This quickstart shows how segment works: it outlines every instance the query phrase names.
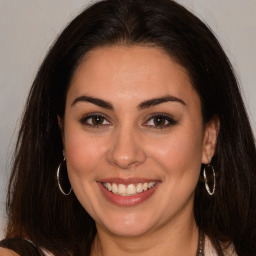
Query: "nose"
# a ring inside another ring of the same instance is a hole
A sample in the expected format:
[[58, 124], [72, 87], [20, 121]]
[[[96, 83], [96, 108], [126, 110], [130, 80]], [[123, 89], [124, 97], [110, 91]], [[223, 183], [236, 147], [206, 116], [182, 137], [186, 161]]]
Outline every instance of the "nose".
[[143, 148], [143, 145], [139, 136], [136, 131], [135, 131], [130, 128], [131, 129], [119, 129], [113, 136], [113, 138], [107, 154], [107, 159], [110, 164], [118, 167], [122, 169], [127, 169], [138, 166], [139, 165], [146, 161], [146, 155]]

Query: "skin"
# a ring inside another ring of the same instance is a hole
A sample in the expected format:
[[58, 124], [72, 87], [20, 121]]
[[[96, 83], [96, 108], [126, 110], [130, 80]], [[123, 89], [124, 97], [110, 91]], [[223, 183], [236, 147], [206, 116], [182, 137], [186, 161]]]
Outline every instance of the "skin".
[[[63, 136], [64, 153], [66, 158], [69, 177], [73, 190], [81, 204], [96, 222], [97, 234], [91, 255], [196, 255], [198, 239], [198, 229], [195, 223], [193, 212], [194, 192], [197, 184], [202, 163], [209, 163], [214, 153], [218, 130], [218, 120], [214, 119], [207, 124], [203, 124], [201, 112], [201, 103], [198, 95], [191, 85], [190, 79], [185, 69], [174, 61], [163, 51], [157, 47], [137, 46], [129, 47], [123, 46], [100, 47], [88, 53], [77, 69], [71, 82], [67, 95], [64, 120], [59, 120]], [[151, 179], [159, 182], [151, 198], [132, 206], [121, 206], [107, 200], [99, 186], [99, 182], [110, 177]], [[137, 107], [146, 101], [171, 95], [175, 100], [161, 103], [143, 108]], [[94, 103], [81, 100], [81, 96], [97, 98], [105, 101], [112, 105], [112, 110]], [[104, 116], [100, 119], [101, 125], [93, 125], [94, 118], [90, 118], [92, 113]], [[158, 115], [161, 125], [155, 121], [152, 115]], [[162, 117], [162, 113], [169, 118]]]
[[5, 248], [1, 248], [0, 246], [0, 255], [3, 256], [17, 256], [19, 255], [11, 250]]

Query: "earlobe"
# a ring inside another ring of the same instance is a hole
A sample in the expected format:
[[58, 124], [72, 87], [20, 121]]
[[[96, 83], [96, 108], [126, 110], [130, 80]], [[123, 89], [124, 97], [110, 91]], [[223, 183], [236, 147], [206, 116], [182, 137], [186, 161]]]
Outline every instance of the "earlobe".
[[218, 135], [220, 124], [219, 118], [216, 116], [214, 116], [206, 125], [204, 136], [203, 150], [202, 159], [202, 163], [206, 164], [210, 163], [213, 156], [216, 148]]

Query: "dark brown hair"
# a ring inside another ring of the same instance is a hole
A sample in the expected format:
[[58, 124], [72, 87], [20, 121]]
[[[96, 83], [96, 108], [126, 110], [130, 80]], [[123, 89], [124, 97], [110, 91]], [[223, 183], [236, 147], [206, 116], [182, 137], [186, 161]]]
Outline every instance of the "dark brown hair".
[[30, 91], [19, 133], [9, 187], [7, 206], [8, 216], [7, 237], [26, 237], [33, 241], [36, 246], [45, 248], [57, 255], [88, 255], [96, 232], [95, 223], [78, 201], [73, 193], [66, 197], [59, 192], [56, 180], [56, 170], [62, 159], [62, 143], [56, 115], [64, 116], [66, 94], [73, 74], [85, 54], [94, 48], [109, 45], [148, 45], [161, 48], [188, 71], [193, 85], [201, 99], [203, 119], [206, 124], [215, 114], [220, 118], [220, 128], [216, 152], [212, 162], [217, 175], [217, 184], [215, 196], [210, 197], [206, 192], [203, 184], [199, 181], [196, 189], [194, 211], [197, 224], [211, 239], [219, 254], [223, 255], [222, 243], [232, 241], [239, 256], [256, 255], [255, 243], [256, 239], [256, 153], [254, 139], [232, 67], [215, 36], [206, 25], [183, 7], [171, 0], [110, 0], [99, 2], [86, 9], [69, 24], [51, 48], [40, 68]]

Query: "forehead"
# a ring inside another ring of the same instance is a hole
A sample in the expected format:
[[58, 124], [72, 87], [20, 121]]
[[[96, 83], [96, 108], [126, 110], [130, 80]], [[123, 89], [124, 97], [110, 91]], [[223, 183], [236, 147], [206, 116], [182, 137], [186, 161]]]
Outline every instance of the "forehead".
[[140, 46], [134, 46], [130, 47], [124, 46], [113, 46], [97, 48], [87, 53], [83, 60], [75, 72], [68, 93], [69, 98], [73, 98], [83, 94], [104, 98], [108, 97], [126, 100], [133, 98], [142, 101], [154, 97], [159, 97], [170, 94], [177, 97], [184, 98], [188, 101], [191, 100], [191, 96], [199, 98], [191, 83], [190, 78], [186, 70], [176, 62], [164, 51], [158, 47]]

